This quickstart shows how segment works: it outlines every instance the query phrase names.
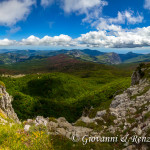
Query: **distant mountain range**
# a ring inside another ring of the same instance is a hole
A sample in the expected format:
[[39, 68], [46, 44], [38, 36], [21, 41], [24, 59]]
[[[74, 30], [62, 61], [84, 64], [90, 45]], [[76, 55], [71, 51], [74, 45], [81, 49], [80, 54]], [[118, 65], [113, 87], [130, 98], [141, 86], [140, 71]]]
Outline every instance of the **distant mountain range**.
[[125, 54], [118, 54], [113, 52], [109, 53], [101, 52], [97, 50], [93, 50], [87, 49], [82, 50], [76, 49], [72, 49], [74, 50], [58, 50], [54, 51], [50, 50], [0, 50], [0, 63], [1, 65], [6, 64], [11, 64], [20, 62], [24, 62], [28, 60], [37, 59], [47, 58], [52, 56], [56, 56], [60, 54], [64, 54], [79, 60], [87, 61], [92, 62], [104, 64], [114, 64], [129, 63], [133, 63], [146, 62], [150, 61], [150, 54], [139, 54], [131, 52], [129, 52]]

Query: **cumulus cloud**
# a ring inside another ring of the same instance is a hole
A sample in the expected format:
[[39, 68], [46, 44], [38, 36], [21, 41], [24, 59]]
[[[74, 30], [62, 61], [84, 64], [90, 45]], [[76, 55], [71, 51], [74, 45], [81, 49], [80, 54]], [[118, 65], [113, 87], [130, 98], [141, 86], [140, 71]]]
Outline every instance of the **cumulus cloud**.
[[93, 18], [99, 18], [103, 7], [109, 4], [106, 1], [102, 0], [62, 0], [62, 7], [64, 11], [64, 12], [68, 13], [72, 13], [73, 12], [79, 14], [85, 14], [86, 16], [83, 20], [83, 22], [88, 21], [89, 21]]
[[122, 29], [120, 26], [120, 30], [112, 31], [107, 32], [106, 30], [92, 31], [88, 33], [84, 34], [83, 34], [79, 37], [75, 39], [72, 39], [70, 36], [66, 35], [61, 35], [52, 37], [50, 36], [46, 36], [42, 38], [39, 38], [35, 36], [31, 36], [26, 39], [21, 39], [23, 40], [16, 42], [18, 41], [8, 40], [9, 39], [0, 40], [0, 46], [17, 45], [27, 46], [25, 45], [34, 46], [49, 46], [53, 47], [57, 46], [70, 47], [76, 46], [77, 47], [89, 47], [104, 48], [102, 47], [109, 48], [128, 48], [145, 47], [150, 46], [150, 26], [148, 27], [138, 28], [129, 30], [127, 29]]
[[63, 0], [63, 5], [64, 11], [68, 13], [73, 12], [79, 11], [80, 13], [84, 13], [88, 10], [86, 9], [89, 9], [98, 5], [101, 5], [102, 1], [100, 0], [91, 0], [93, 1], [89, 0]]
[[0, 40], [0, 46], [11, 46], [9, 45], [17, 46], [21, 45], [22, 46], [65, 46], [65, 47], [69, 46], [73, 46], [77, 45], [76, 40], [73, 40], [70, 36], [61, 34], [62, 35], [52, 37], [50, 36], [44, 36], [44, 37], [40, 39], [40, 38], [33, 35], [29, 36], [27, 39], [23, 39], [20, 41], [5, 39]]
[[145, 0], [144, 7], [146, 9], [150, 9], [150, 0]]
[[54, 0], [41, 0], [41, 6], [43, 6], [45, 8], [53, 4], [54, 2]]
[[141, 28], [130, 29], [124, 29], [123, 30], [121, 26], [112, 25], [108, 26], [109, 30], [102, 30], [92, 31], [85, 34], [83, 34], [79, 37], [73, 40], [70, 36], [62, 34], [58, 36], [50, 37], [52, 36], [45, 36], [42, 38], [37, 37], [33, 35], [32, 35], [26, 39], [22, 39], [21, 41], [10, 40], [6, 39], [0, 40], [0, 46], [7, 46], [11, 45], [18, 46], [39, 46], [62, 47], [78, 47], [103, 48], [128, 48], [145, 47], [150, 46], [150, 26]]
[[118, 13], [117, 17], [113, 18], [107, 17], [103, 18], [105, 17], [100, 17], [100, 18], [92, 22], [91, 25], [92, 26], [96, 27], [99, 30], [103, 30], [101, 29], [108, 30], [112, 30], [112, 29], [116, 30], [120, 30], [120, 26], [119, 25], [127, 23], [125, 24], [135, 24], [142, 23], [143, 19], [144, 19], [143, 16], [138, 13], [136, 14], [132, 11], [131, 10], [127, 11], [127, 10], [123, 12], [118, 12]]
[[15, 24], [19, 21], [26, 19], [26, 18], [29, 14], [31, 10], [31, 6], [35, 4], [36, 2], [36, 0], [6, 0], [8, 1], [4, 1], [0, 2], [0, 25], [7, 26], [11, 26]]
[[131, 30], [120, 29], [120, 31], [113, 32], [109, 32], [109, 35], [107, 31], [98, 31], [90, 32], [86, 34], [82, 34], [81, 37], [78, 38], [79, 43], [83, 46], [92, 47], [99, 47], [116, 48], [128, 48], [143, 47], [150, 46], [150, 27], [138, 28]]
[[[126, 24], [124, 23], [132, 24], [141, 23], [143, 20], [144, 19], [142, 15], [138, 14], [140, 13], [135, 14], [134, 11], [130, 10], [122, 12], [118, 12], [118, 14], [116, 18], [105, 17], [103, 16], [102, 18], [102, 13], [103, 7], [108, 5], [108, 2], [104, 0], [61, 0], [62, 2], [62, 7], [64, 11], [64, 12], [69, 13], [75, 13], [79, 15], [81, 15], [85, 14], [85, 18], [83, 18], [82, 22], [87, 22], [91, 24], [92, 25], [98, 23], [103, 23], [105, 26], [105, 22], [107, 24]], [[150, 0], [146, 0], [149, 1], [150, 1]]]
[[73, 44], [72, 38], [70, 36], [61, 34], [62, 35], [52, 37], [50, 36], [46, 36], [41, 39], [32, 35], [33, 36], [31, 36], [26, 39], [22, 39], [19, 43], [19, 44], [24, 45], [34, 45], [49, 46], [71, 46], [69, 45]]
[[19, 43], [22, 45], [39, 45], [40, 41], [40, 38], [36, 37], [32, 35], [26, 39], [21, 39], [23, 40]]
[[118, 14], [117, 18], [110, 18], [107, 20], [111, 23], [115, 23], [122, 24], [126, 23], [124, 22], [127, 21], [127, 23], [132, 24], [141, 23], [143, 20], [143, 16], [142, 16], [138, 14], [135, 16], [134, 17], [134, 12], [132, 11], [126, 11], [124, 12], [118, 12]]
[[[131, 29], [124, 29], [120, 26], [123, 24], [137, 24], [143, 22], [143, 16], [138, 13], [135, 14], [132, 10], [127, 10], [122, 12], [118, 12], [117, 16], [115, 18], [107, 17], [102, 17], [101, 13], [104, 6], [109, 4], [104, 0], [61, 0], [61, 6], [66, 13], [75, 13], [79, 15], [85, 15], [83, 22], [89, 22], [91, 26], [95, 27], [97, 30], [86, 33], [75, 39], [72, 39], [70, 36], [62, 34], [58, 36], [45, 36], [41, 38], [32, 35], [25, 39], [19, 41], [6, 39], [0, 39], [0, 46], [27, 46], [25, 45], [32, 46], [47, 46], [56, 47], [60, 46], [67, 47], [93, 47], [100, 48], [104, 47], [109, 48], [128, 48], [143, 47], [150, 46], [150, 26], [141, 28]], [[9, 0], [0, 2], [0, 25], [11, 26], [10, 33], [14, 33], [20, 30], [20, 27], [15, 27], [15, 24], [19, 21], [26, 19], [29, 14], [31, 10], [31, 6], [35, 4], [37, 0]], [[41, 4], [44, 8], [52, 4], [55, 0], [41, 0]], [[145, 5], [143, 6], [147, 9], [150, 9], [150, 0], [145, 0]]]
[[15, 45], [17, 42], [15, 40], [3, 39], [4, 40], [0, 40], [0, 46], [6, 46]]

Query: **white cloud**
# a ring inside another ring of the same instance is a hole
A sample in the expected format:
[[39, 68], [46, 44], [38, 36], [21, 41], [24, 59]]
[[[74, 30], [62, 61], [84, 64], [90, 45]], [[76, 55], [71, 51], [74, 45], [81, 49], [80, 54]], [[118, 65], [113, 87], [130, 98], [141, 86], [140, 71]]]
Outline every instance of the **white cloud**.
[[121, 27], [119, 25], [127, 23], [128, 24], [135, 24], [142, 23], [143, 19], [144, 19], [143, 16], [138, 13], [137, 12], [136, 16], [134, 12], [130, 10], [131, 11], [118, 12], [118, 14], [116, 18], [112, 18], [108, 17], [103, 18], [101, 17], [95, 21], [92, 22], [91, 25], [92, 26], [96, 27], [98, 30], [112, 30], [112, 29], [116, 30], [120, 30]]
[[98, 31], [90, 32], [86, 34], [82, 34], [81, 37], [78, 38], [78, 40], [82, 46], [95, 47], [99, 47], [116, 48], [128, 48], [143, 47], [150, 46], [150, 27], [138, 28], [131, 30], [126, 30], [121, 28], [119, 32], [119, 30], [114, 32], [109, 32], [109, 35], [107, 31]]
[[16, 43], [16, 41], [15, 40], [3, 39], [4, 40], [0, 40], [0, 46], [6, 46], [15, 45]]
[[124, 23], [132, 24], [141, 23], [143, 20], [143, 16], [138, 13], [136, 14], [135, 15], [134, 11], [130, 10], [122, 12], [118, 12], [118, 14], [116, 18], [104, 17], [102, 17], [102, 10], [104, 6], [108, 5], [108, 2], [104, 0], [61, 0], [62, 2], [62, 7], [64, 11], [64, 12], [69, 13], [75, 13], [79, 15], [81, 15], [85, 14], [85, 18], [83, 18], [82, 22], [88, 22], [92, 25], [98, 23], [100, 24], [101, 23], [105, 24], [106, 21], [106, 24], [126, 24]]
[[[102, 17], [101, 13], [104, 6], [108, 4], [106, 1], [102, 0], [61, 0], [64, 12], [69, 13], [73, 13], [85, 15], [85, 18], [81, 21], [86, 22], [90, 22], [91, 26], [96, 27], [97, 31], [93, 31], [82, 35], [76, 39], [72, 39], [70, 36], [62, 34], [58, 36], [50, 37], [52, 36], [46, 36], [42, 38], [37, 37], [33, 35], [29, 36], [27, 39], [23, 39], [20, 41], [11, 40], [7, 39], [0, 39], [0, 46], [17, 46], [15, 45], [24, 46], [45, 46], [58, 47], [56, 46], [71, 47], [75, 46], [78, 47], [95, 47], [100, 48], [104, 47], [109, 48], [128, 48], [143, 47], [150, 46], [150, 26], [148, 27], [132, 29], [124, 29], [120, 26], [123, 24], [137, 24], [143, 22], [143, 16], [138, 13], [135, 14], [132, 10], [127, 10], [123, 12], [118, 12], [117, 17], [113, 18], [107, 17]], [[35, 4], [37, 0], [8, 0], [6, 1], [0, 2], [0, 25], [11, 26], [10, 33], [14, 33], [20, 30], [20, 27], [16, 27], [14, 26], [17, 22], [25, 19], [29, 14], [31, 10], [31, 6]], [[44, 8], [50, 5], [55, 1], [53, 0], [41, 0], [41, 4]], [[145, 8], [150, 9], [150, 0], [145, 0]]]
[[101, 4], [101, 0], [91, 0], [93, 1], [89, 0], [64, 0], [64, 4], [63, 5], [64, 11], [68, 13], [73, 12], [80, 11], [80, 13], [84, 13], [88, 10], [86, 9], [89, 9], [96, 6]]
[[124, 24], [125, 22], [126, 21], [128, 22], [126, 23], [132, 24], [141, 23], [143, 20], [143, 16], [142, 16], [138, 14], [135, 16], [134, 17], [134, 12], [132, 11], [126, 11], [124, 12], [118, 12], [118, 16], [115, 18], [110, 18], [109, 17], [108, 22], [113, 23]]
[[54, 2], [54, 0], [41, 0], [41, 6], [43, 6], [45, 8], [53, 4]]
[[91, 19], [95, 18], [99, 18], [103, 7], [109, 4], [106, 1], [102, 0], [62, 0], [62, 7], [64, 11], [64, 12], [68, 13], [72, 13], [73, 12], [79, 14], [85, 14], [86, 16], [83, 20], [83, 22], [88, 21], [89, 23]]
[[7, 31], [8, 33], [13, 34], [21, 30], [21, 27], [12, 27], [11, 29]]
[[62, 35], [52, 37], [48, 36], [46, 36], [41, 39], [32, 35], [33, 36], [31, 36], [26, 39], [22, 39], [21, 43], [20, 41], [19, 44], [24, 45], [35, 45], [50, 46], [71, 46], [69, 45], [73, 44], [72, 38], [70, 36], [61, 34]]
[[72, 39], [70, 36], [66, 35], [61, 35], [52, 37], [50, 36], [46, 36], [42, 38], [41, 39], [35, 36], [31, 36], [26, 39], [22, 39], [21, 41], [9, 40], [8, 39], [0, 40], [0, 46], [5, 46], [14, 45], [14, 46], [18, 45], [27, 46], [25, 45], [32, 46], [46, 46], [57, 47], [61, 46], [66, 47], [74, 47], [72, 46], [80, 47], [84, 47], [109, 48], [128, 48], [145, 47], [150, 46], [150, 26], [148, 27], [132, 29], [133, 30], [128, 30], [122, 29], [120, 26], [119, 30], [114, 30], [114, 28], [118, 28], [114, 26], [109, 32], [108, 32], [104, 30], [95, 31], [84, 34], [83, 34], [79, 37], [75, 39]]
[[134, 12], [132, 11], [125, 11], [125, 13], [123, 15], [124, 19], [125, 17], [127, 21], [127, 23], [133, 24], [140, 23], [143, 21], [143, 16], [139, 15], [139, 14], [136, 16], [134, 16]]
[[36, 37], [32, 35], [26, 39], [21, 39], [23, 40], [19, 43], [22, 45], [39, 45], [40, 41], [40, 38]]
[[150, 0], [145, 0], [144, 7], [146, 9], [150, 9]]
[[62, 46], [69, 46], [71, 44], [72, 38], [70, 36], [61, 34], [60, 36], [53, 36], [55, 37], [45, 36], [45, 37], [41, 39], [41, 43], [45, 45], [59, 46], [57, 45]]
[[36, 2], [36, 0], [6, 0], [8, 1], [4, 1], [0, 2], [0, 25], [9, 26], [11, 26], [15, 24], [19, 21], [26, 19], [26, 18], [29, 14], [31, 10], [31, 6], [35, 4]]
[[101, 48], [128, 48], [145, 47], [149, 47], [150, 45], [150, 26], [141, 28], [131, 29], [123, 29], [119, 26], [111, 25], [107, 27], [109, 27], [109, 31], [107, 30], [92, 31], [85, 34], [83, 34], [79, 37], [73, 40], [70, 36], [61, 34], [62, 35], [52, 37], [50, 36], [46, 36], [42, 38], [37, 37], [32, 35], [26, 39], [22, 39], [21, 41], [10, 40], [6, 39], [0, 40], [0, 46], [7, 46], [11, 45], [16, 46], [39, 46], [62, 47], [81, 47], [86, 48], [84, 47]]

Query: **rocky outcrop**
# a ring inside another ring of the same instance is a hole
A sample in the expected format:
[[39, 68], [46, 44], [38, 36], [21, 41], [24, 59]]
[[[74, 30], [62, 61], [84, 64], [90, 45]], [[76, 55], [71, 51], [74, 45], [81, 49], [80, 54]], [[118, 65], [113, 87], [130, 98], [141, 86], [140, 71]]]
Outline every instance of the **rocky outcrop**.
[[146, 70], [145, 65], [143, 62], [142, 65], [141, 63], [133, 73], [131, 78], [132, 78], [131, 84], [132, 86], [140, 83], [141, 80], [142, 82], [142, 79], [145, 73], [143, 72]]
[[5, 89], [4, 85], [0, 85], [0, 106], [1, 114], [2, 112], [3, 116], [7, 116], [4, 118], [9, 117], [7, 118], [11, 119], [16, 122], [19, 123], [19, 120], [15, 112], [14, 111], [14, 110], [11, 103], [12, 103], [13, 97], [12, 99], [12, 95], [11, 97], [6, 91], [6, 87]]
[[133, 75], [132, 76], [132, 83], [130, 84], [134, 85], [139, 84], [140, 78], [141, 80], [141, 76], [139, 72], [140, 71], [134, 71]]
[[120, 64], [121, 62], [121, 60], [118, 54], [116, 53], [115, 53], [111, 52], [113, 53], [108, 53], [108, 57], [109, 57], [111, 65], [112, 64]]
[[26, 124], [24, 128], [25, 131], [28, 131], [32, 125], [38, 126], [42, 126], [40, 125], [47, 127], [47, 130], [49, 134], [60, 135], [62, 135], [70, 139], [72, 138], [72, 135], [76, 135], [80, 137], [81, 137], [90, 133], [92, 133], [92, 129], [84, 127], [73, 126], [72, 124], [68, 122], [65, 118], [61, 117], [57, 119], [47, 118], [45, 118], [41, 116], [37, 116], [36, 119], [29, 119], [24, 123]]

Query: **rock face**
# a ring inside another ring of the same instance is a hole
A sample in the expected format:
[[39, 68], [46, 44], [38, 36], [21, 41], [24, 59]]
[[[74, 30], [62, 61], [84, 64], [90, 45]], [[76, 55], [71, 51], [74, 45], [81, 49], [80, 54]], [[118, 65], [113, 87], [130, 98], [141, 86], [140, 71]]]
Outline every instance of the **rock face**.
[[133, 85], [138, 84], [141, 78], [140, 73], [138, 71], [134, 71], [133, 75], [132, 76], [132, 83], [131, 84]]
[[132, 80], [131, 85], [134, 85], [139, 84], [139, 83], [143, 77], [144, 76], [144, 72], [146, 68], [143, 68], [144, 64], [140, 64], [134, 72], [133, 72], [132, 76]]
[[13, 120], [18, 123], [19, 123], [19, 120], [15, 112], [14, 111], [14, 110], [11, 103], [13, 99], [6, 91], [6, 88], [2, 85], [0, 85], [0, 107], [1, 111], [5, 113], [7, 117]]
[[108, 53], [108, 57], [110, 58], [110, 63], [113, 64], [120, 64], [121, 62], [121, 60], [118, 54], [116, 53]]
[[97, 62], [108, 64], [120, 64], [121, 62], [120, 56], [116, 53], [112, 52], [113, 53], [107, 53], [103, 55], [97, 56], [98, 60]]
[[36, 119], [32, 120], [33, 119], [28, 119], [24, 128], [25, 130], [29, 130], [30, 125], [40, 126], [41, 125], [47, 127], [48, 131], [52, 133], [50, 134], [55, 134], [55, 135], [59, 134], [65, 136], [70, 139], [71, 139], [73, 134], [78, 136], [81, 137], [87, 134], [92, 133], [92, 129], [87, 128], [83, 127], [78, 127], [74, 126], [65, 119], [66, 118], [61, 117], [57, 119], [51, 120], [51, 118], [45, 118], [41, 116], [37, 116]]

